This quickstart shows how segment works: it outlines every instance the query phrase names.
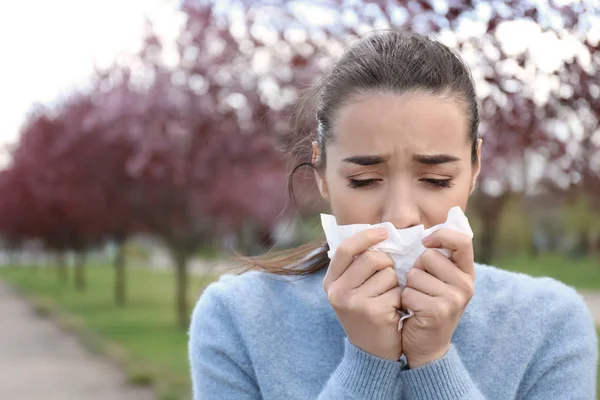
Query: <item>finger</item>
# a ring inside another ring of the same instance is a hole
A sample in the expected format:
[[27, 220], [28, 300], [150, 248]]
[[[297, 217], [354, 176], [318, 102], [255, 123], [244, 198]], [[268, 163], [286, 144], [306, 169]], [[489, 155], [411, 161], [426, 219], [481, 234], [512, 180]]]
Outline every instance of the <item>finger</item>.
[[[425, 271], [445, 284], [460, 289], [460, 291], [468, 296], [472, 296], [474, 292], [474, 277], [462, 271], [451, 261], [437, 251], [432, 249], [427, 249], [415, 262], [413, 269]], [[449, 288], [446, 286], [446, 293], [442, 293], [439, 297], [443, 297], [449, 293]]]
[[417, 268], [413, 268], [408, 272], [407, 279], [407, 286], [433, 297], [440, 297], [445, 295], [449, 290], [448, 285], [442, 281], [425, 271]]
[[336, 284], [349, 290], [358, 288], [362, 285], [374, 275], [380, 271], [394, 265], [393, 261], [387, 254], [380, 251], [372, 250], [367, 250], [355, 258], [351, 264], [336, 281]]
[[407, 309], [417, 313], [421, 312], [425, 310], [431, 310], [435, 305], [436, 299], [428, 295], [413, 288], [407, 287], [403, 289], [401, 297], [401, 304], [404, 309]]
[[470, 236], [452, 229], [442, 228], [434, 232], [423, 240], [423, 245], [428, 248], [442, 248], [450, 250], [452, 253], [451, 258], [456, 265], [464, 272], [474, 277], [475, 276], [474, 263], [474, 256], [472, 239]]
[[354, 260], [354, 257], [364, 252], [373, 246], [387, 238], [387, 232], [384, 227], [383, 228], [369, 229], [357, 233], [344, 240], [337, 248], [327, 270], [323, 283], [323, 287], [327, 290], [331, 283], [338, 279], [351, 264]]
[[403, 304], [402, 301], [402, 297], [403, 289], [397, 286], [372, 299], [376, 306], [382, 309], [389, 307], [391, 311], [392, 308], [396, 314], [396, 310], [402, 309]]
[[393, 268], [388, 266], [378, 271], [369, 278], [359, 287], [356, 290], [366, 297], [376, 297], [394, 288], [399, 286], [398, 278]]
[[444, 283], [452, 285], [458, 283], [463, 279], [461, 275], [469, 276], [461, 270], [450, 260], [438, 251], [431, 249], [427, 249], [418, 257], [412, 269], [419, 269], [428, 273]]

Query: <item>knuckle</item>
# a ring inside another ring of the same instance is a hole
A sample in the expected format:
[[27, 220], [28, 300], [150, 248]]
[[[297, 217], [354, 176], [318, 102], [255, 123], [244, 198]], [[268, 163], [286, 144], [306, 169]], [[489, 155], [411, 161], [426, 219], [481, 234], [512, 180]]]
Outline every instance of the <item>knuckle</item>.
[[439, 301], [433, 311], [433, 315], [436, 320], [443, 321], [447, 320], [451, 314], [451, 307], [448, 301]]
[[332, 306], [337, 309], [344, 308], [345, 299], [346, 295], [339, 289], [338, 289], [336, 285], [331, 285], [327, 291], [327, 295]]
[[346, 241], [339, 245], [336, 251], [336, 255], [343, 258], [351, 257], [352, 256], [350, 246]]
[[378, 251], [369, 250], [364, 253], [365, 260], [368, 265], [378, 269], [380, 269], [376, 267], [392, 266], [393, 264], [392, 260], [385, 253]]
[[357, 313], [361, 311], [363, 301], [355, 295], [351, 295], [349, 296], [345, 296], [344, 306], [343, 308], [349, 312], [353, 313]]
[[461, 245], [464, 247], [470, 246], [472, 244], [472, 240], [468, 235], [464, 234], [460, 234], [458, 240], [460, 245]]
[[436, 256], [437, 251], [433, 249], [427, 249], [423, 252], [422, 256], [424, 261], [429, 262], [435, 258]]
[[378, 260], [377, 256], [376, 251], [369, 250], [365, 252], [360, 256], [363, 261], [364, 262], [368, 265], [372, 265], [376, 264]]
[[384, 271], [389, 277], [390, 281], [393, 281], [397, 283], [398, 280], [395, 269], [392, 267], [386, 267]]
[[415, 268], [413, 268], [409, 270], [406, 276], [407, 282], [413, 281], [418, 275], [419, 273], [419, 269]]
[[451, 291], [449, 294], [449, 298], [448, 303], [446, 303], [449, 309], [456, 309], [461, 308], [463, 307], [465, 302], [463, 296], [460, 292], [456, 291]]
[[474, 296], [475, 292], [475, 286], [473, 281], [469, 279], [467, 279], [465, 283], [463, 285], [463, 290], [465, 294], [469, 300]]

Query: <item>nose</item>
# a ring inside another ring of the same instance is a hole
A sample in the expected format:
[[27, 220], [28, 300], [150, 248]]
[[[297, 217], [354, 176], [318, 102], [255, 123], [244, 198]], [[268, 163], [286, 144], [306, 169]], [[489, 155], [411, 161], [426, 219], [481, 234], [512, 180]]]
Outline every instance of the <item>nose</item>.
[[421, 224], [421, 217], [418, 205], [417, 203], [411, 194], [412, 191], [408, 187], [398, 184], [391, 188], [390, 189], [385, 204], [382, 218], [382, 222], [390, 222], [398, 229], [409, 228]]

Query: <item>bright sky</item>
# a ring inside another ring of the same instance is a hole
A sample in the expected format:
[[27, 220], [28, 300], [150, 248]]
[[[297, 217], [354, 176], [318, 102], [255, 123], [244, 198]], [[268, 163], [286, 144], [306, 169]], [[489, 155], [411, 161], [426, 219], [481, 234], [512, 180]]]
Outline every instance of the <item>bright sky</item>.
[[[144, 18], [146, 14], [155, 22], [160, 35], [167, 38], [175, 36], [182, 21], [182, 15], [176, 11], [178, 0], [29, 0], [25, 1], [0, 1], [0, 86], [0, 147], [17, 139], [19, 127], [23, 121], [26, 113], [36, 101], [48, 103], [85, 81], [92, 71], [95, 62], [101, 65], [109, 64], [119, 52], [135, 52], [139, 47], [143, 31]], [[577, 53], [572, 43], [558, 45], [556, 37], [540, 34], [539, 29], [530, 23], [522, 22], [505, 28], [502, 33], [502, 42], [518, 51], [527, 41], [536, 48], [540, 63], [548, 66], [557, 65], [557, 60], [569, 53]], [[480, 28], [476, 24], [460, 29], [475, 32]], [[307, 8], [312, 20], [321, 14]], [[0, 151], [0, 166], [6, 161], [6, 155]], [[596, 27], [596, 34], [600, 37], [600, 22]]]
[[138, 49], [142, 38], [145, 14], [155, 21], [160, 32], [167, 36], [174, 35], [181, 19], [176, 10], [177, 1], [168, 0], [29, 0], [25, 1], [0, 1], [0, 91], [0, 146], [15, 141], [26, 113], [35, 102], [49, 102], [86, 80], [92, 71], [95, 62], [101, 65], [108, 65], [120, 51], [133, 52]]

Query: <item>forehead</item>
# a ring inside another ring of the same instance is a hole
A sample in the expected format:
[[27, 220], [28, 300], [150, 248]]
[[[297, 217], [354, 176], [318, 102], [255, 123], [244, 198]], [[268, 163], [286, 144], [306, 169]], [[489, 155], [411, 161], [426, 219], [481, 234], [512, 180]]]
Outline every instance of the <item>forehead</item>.
[[414, 153], [423, 154], [447, 152], [459, 153], [470, 148], [468, 123], [464, 107], [458, 100], [451, 97], [445, 98], [435, 95], [417, 92], [400, 95], [384, 93], [363, 94], [354, 98], [338, 110], [333, 127], [336, 146], [348, 153], [364, 154], [369, 153]]

